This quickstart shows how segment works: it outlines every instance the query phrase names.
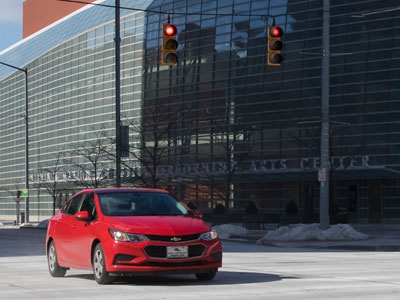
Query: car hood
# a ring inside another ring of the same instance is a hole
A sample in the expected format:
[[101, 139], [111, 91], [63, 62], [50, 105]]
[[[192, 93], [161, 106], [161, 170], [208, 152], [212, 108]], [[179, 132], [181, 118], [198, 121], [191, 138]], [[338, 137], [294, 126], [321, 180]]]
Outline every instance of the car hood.
[[211, 227], [204, 223], [203, 220], [197, 217], [189, 216], [132, 216], [128, 217], [105, 217], [110, 226], [117, 230], [132, 233], [152, 235], [180, 236], [208, 232]]

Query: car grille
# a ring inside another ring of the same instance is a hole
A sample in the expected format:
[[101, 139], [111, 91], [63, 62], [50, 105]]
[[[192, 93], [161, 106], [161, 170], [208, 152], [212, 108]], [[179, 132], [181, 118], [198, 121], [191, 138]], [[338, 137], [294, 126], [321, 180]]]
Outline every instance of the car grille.
[[[145, 251], [149, 257], [158, 258], [166, 258], [166, 246], [146, 246]], [[202, 256], [203, 253], [205, 249], [204, 245], [199, 244], [197, 245], [189, 245], [188, 248], [188, 254], [189, 258]]]
[[198, 240], [200, 236], [200, 234], [192, 234], [194, 235], [175, 236], [170, 236], [152, 235], [146, 235], [146, 236], [149, 240], [158, 241], [177, 242], [183, 242], [187, 241]]

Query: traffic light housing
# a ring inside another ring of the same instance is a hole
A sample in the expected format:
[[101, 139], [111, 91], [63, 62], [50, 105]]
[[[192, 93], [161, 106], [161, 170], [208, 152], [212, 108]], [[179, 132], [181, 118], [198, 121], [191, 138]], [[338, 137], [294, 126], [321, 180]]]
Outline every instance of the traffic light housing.
[[162, 27], [162, 36], [161, 59], [161, 65], [165, 65], [169, 66], [178, 64], [177, 63], [177, 56], [176, 51], [178, 47], [178, 43], [176, 38], [177, 32], [177, 28], [175, 25], [171, 24], [163, 24]]
[[281, 51], [283, 48], [283, 42], [281, 41], [281, 37], [282, 37], [284, 32], [282, 28], [278, 26], [272, 25], [273, 26], [268, 26], [268, 51], [267, 64], [273, 66], [280, 66], [283, 60], [283, 57]]

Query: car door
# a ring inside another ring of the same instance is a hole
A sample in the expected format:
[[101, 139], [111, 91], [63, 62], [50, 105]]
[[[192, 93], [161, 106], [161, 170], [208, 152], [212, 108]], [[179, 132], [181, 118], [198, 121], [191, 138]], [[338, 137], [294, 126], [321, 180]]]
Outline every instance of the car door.
[[59, 256], [61, 260], [65, 261], [70, 262], [71, 259], [70, 254], [70, 244], [73, 240], [73, 237], [71, 227], [71, 223], [74, 218], [73, 216], [78, 210], [80, 206], [83, 194], [78, 194], [69, 200], [65, 207], [61, 212], [61, 216], [56, 222], [56, 228], [57, 226], [56, 233], [54, 239], [57, 251], [57, 255]]
[[82, 203], [78, 211], [88, 211], [90, 219], [87, 221], [79, 220], [75, 218], [71, 221], [71, 231], [72, 243], [70, 243], [70, 252], [71, 262], [79, 266], [91, 268], [91, 248], [92, 242], [94, 238], [93, 233], [94, 232], [93, 228], [96, 222], [97, 218], [97, 214], [95, 206], [94, 197], [93, 193], [85, 193], [82, 199]]

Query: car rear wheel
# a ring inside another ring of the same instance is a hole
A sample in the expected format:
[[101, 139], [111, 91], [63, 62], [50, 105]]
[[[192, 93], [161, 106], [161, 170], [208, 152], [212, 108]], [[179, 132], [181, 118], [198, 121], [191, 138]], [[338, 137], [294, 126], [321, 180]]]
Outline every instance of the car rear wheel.
[[97, 283], [100, 284], [108, 284], [114, 281], [114, 276], [110, 276], [108, 271], [106, 271], [104, 252], [101, 243], [97, 244], [94, 251], [93, 260], [92, 264], [93, 264], [94, 277]]
[[209, 272], [205, 273], [203, 273], [195, 274], [197, 278], [198, 279], [204, 281], [212, 280], [215, 276], [218, 270], [219, 269], [211, 269]]
[[48, 266], [50, 273], [53, 277], [63, 277], [66, 273], [67, 269], [60, 266], [59, 266], [57, 258], [57, 254], [55, 246], [54, 241], [52, 241], [49, 246], [47, 253]]

